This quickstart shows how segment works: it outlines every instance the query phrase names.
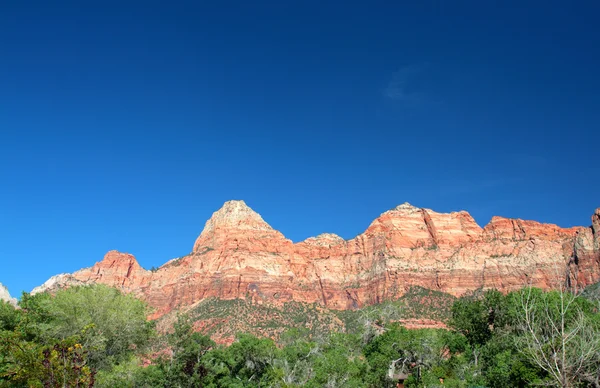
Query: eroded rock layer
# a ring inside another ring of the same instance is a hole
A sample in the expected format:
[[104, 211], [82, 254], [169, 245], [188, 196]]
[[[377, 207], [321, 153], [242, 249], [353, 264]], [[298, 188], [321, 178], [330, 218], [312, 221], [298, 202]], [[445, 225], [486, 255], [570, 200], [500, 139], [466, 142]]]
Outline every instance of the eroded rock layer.
[[591, 227], [560, 228], [556, 225], [496, 217], [483, 228], [465, 211], [444, 214], [405, 203], [380, 215], [362, 234], [348, 241], [333, 234], [323, 234], [295, 244], [269, 225], [242, 201], [229, 201], [208, 220], [189, 255], [169, 261], [155, 271], [144, 270], [132, 255], [112, 251], [92, 267], [55, 277], [34, 291], [50, 290], [75, 284], [103, 283], [134, 293], [146, 300], [155, 310], [153, 317], [159, 317], [173, 310], [192, 305], [207, 298], [233, 299], [244, 298], [254, 302], [280, 304], [287, 301], [314, 302], [333, 309], [351, 309], [400, 297], [413, 285], [459, 295], [478, 288], [496, 288], [503, 291], [510, 291], [528, 285], [549, 289], [566, 283], [575, 287], [582, 287], [600, 280], [600, 208], [593, 214]]

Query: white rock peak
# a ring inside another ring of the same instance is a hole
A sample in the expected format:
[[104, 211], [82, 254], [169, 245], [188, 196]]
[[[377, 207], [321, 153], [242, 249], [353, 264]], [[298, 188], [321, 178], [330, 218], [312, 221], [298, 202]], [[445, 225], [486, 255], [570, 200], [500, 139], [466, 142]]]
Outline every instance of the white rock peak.
[[76, 281], [71, 274], [65, 273], [55, 275], [50, 278], [43, 284], [34, 288], [29, 294], [33, 295], [51, 290], [60, 285], [66, 284], [70, 284]]
[[328, 239], [337, 240], [341, 240], [343, 241], [344, 239], [338, 235], [333, 233], [322, 233], [317, 236], [314, 238], [321, 239]]
[[421, 208], [416, 207], [407, 202], [397, 206], [396, 207], [385, 212], [382, 215], [390, 213], [396, 213], [409, 214], [421, 211]]
[[404, 203], [395, 207], [393, 210], [420, 210], [420, 208], [414, 206], [407, 202]]
[[233, 227], [239, 229], [268, 230], [273, 230], [271, 226], [266, 223], [258, 213], [253, 210], [242, 200], [232, 200], [224, 203], [224, 204], [220, 209], [216, 211], [206, 223], [204, 228], [202, 234], [209, 232], [221, 227]]
[[0, 283], [0, 300], [4, 300], [4, 301], [9, 303], [13, 305], [15, 305], [17, 304], [17, 300], [11, 296], [8, 290], [5, 286]]
[[336, 245], [345, 242], [343, 238], [335, 234], [331, 233], [323, 233], [314, 237], [310, 237], [303, 241], [304, 243], [309, 244], [321, 246], [325, 246]]

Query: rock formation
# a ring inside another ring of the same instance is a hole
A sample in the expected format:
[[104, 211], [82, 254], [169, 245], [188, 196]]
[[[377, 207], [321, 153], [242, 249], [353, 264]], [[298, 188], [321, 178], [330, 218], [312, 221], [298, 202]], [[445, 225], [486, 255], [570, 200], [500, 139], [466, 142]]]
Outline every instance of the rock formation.
[[405, 203], [380, 215], [363, 233], [347, 241], [333, 234], [323, 234], [295, 244], [270, 226], [242, 201], [229, 201], [208, 220], [189, 255], [169, 261], [155, 271], [144, 270], [132, 255], [112, 251], [92, 267], [53, 278], [34, 292], [51, 290], [76, 284], [104, 283], [135, 294], [146, 300], [154, 309], [153, 318], [159, 317], [173, 310], [192, 305], [207, 298], [233, 299], [244, 298], [254, 302], [280, 304], [287, 301], [314, 302], [333, 309], [351, 309], [400, 297], [413, 285], [459, 295], [478, 288], [496, 288], [503, 291], [510, 291], [528, 285], [549, 289], [566, 282], [575, 287], [582, 287], [600, 280], [600, 209], [596, 210], [591, 227], [563, 228], [550, 224], [495, 217], [482, 229], [466, 211], [442, 214]]
[[592, 283], [597, 282], [600, 277], [600, 209], [598, 207], [592, 217], [592, 226], [589, 228], [583, 228], [577, 235], [574, 244], [574, 251], [569, 267], [570, 271], [568, 279], [572, 286], [580, 288]]
[[8, 290], [5, 286], [0, 283], [0, 300], [7, 302], [15, 306], [17, 305], [17, 300], [11, 296]]

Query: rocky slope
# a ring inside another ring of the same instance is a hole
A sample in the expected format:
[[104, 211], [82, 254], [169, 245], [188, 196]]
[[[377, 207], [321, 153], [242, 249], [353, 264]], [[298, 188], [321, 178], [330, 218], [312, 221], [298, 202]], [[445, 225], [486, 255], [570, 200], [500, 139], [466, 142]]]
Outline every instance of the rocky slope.
[[144, 270], [132, 255], [113, 251], [92, 267], [54, 277], [34, 291], [38, 292], [78, 284], [103, 283], [134, 293], [146, 300], [154, 309], [154, 318], [183, 307], [192, 306], [203, 300], [214, 298], [225, 300], [244, 299], [255, 304], [266, 303], [280, 305], [289, 301], [316, 303], [332, 309], [352, 309], [398, 298], [414, 286], [445, 292], [456, 296], [478, 288], [496, 288], [507, 291], [530, 285], [546, 289], [556, 287], [566, 281], [572, 286], [582, 287], [600, 280], [600, 208], [593, 214], [591, 227], [561, 228], [555, 225], [496, 217], [483, 228], [465, 211], [444, 214], [403, 204], [380, 215], [363, 233], [347, 241], [333, 234], [323, 234], [295, 244], [269, 225], [242, 201], [229, 201], [208, 220], [189, 255], [169, 261], [155, 271]]
[[0, 300], [7, 302], [13, 305], [17, 305], [17, 300], [11, 296], [8, 290], [5, 286], [0, 283]]

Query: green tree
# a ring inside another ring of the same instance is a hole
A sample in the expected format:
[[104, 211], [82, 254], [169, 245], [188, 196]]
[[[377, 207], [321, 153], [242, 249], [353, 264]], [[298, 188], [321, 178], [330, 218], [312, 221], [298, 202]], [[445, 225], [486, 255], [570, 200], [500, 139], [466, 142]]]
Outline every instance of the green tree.
[[479, 348], [492, 338], [494, 329], [507, 324], [507, 319], [508, 311], [505, 298], [501, 293], [496, 290], [489, 290], [483, 293], [476, 293], [462, 297], [455, 301], [451, 309], [452, 315], [449, 326], [455, 330], [463, 334], [473, 348]]
[[367, 367], [361, 351], [361, 337], [357, 335], [341, 333], [332, 333], [313, 353], [310, 373], [312, 376], [305, 386], [310, 387], [360, 387], [364, 386], [363, 377], [365, 374]]
[[208, 337], [199, 333], [194, 331], [192, 323], [188, 316], [180, 315], [177, 321], [174, 325], [174, 332], [168, 335], [168, 342], [170, 350], [170, 355], [162, 359], [162, 367], [167, 381], [166, 385], [170, 387], [202, 387], [202, 380], [208, 375], [208, 369], [203, 362], [203, 358], [209, 351], [215, 347], [215, 343]]
[[397, 324], [393, 324], [386, 327], [385, 332], [374, 339], [365, 347], [364, 353], [369, 362], [370, 370], [369, 383], [374, 386], [385, 387], [392, 387], [395, 383], [392, 377], [399, 373], [412, 374], [418, 382], [424, 370], [430, 369], [442, 363], [448, 350], [446, 343], [446, 338], [441, 331], [428, 329], [409, 330]]
[[3, 331], [0, 335], [0, 366], [0, 387], [42, 387], [46, 388], [73, 387], [90, 387], [94, 386], [96, 370], [89, 366], [88, 355], [76, 338], [71, 338], [58, 341], [53, 345], [44, 346], [36, 343], [23, 340], [17, 332]]
[[272, 373], [274, 366], [274, 362], [278, 357], [278, 350], [273, 341], [269, 339], [259, 338], [246, 334], [239, 334], [236, 341], [226, 349], [229, 356], [230, 366], [232, 375], [249, 386], [267, 386], [272, 377]]
[[532, 288], [528, 288], [516, 294], [521, 313], [518, 317], [516, 344], [524, 356], [532, 363], [547, 373], [546, 383], [550, 385], [567, 388], [574, 387], [586, 382], [600, 387], [600, 320], [593, 304], [589, 301], [575, 295], [564, 288], [555, 291], [547, 292]]
[[134, 352], [138, 352], [144, 348], [153, 334], [153, 323], [147, 320], [148, 309], [146, 304], [133, 296], [122, 293], [117, 289], [102, 285], [74, 287], [59, 291], [52, 297], [43, 297], [39, 303], [31, 303], [37, 296], [25, 301], [34, 314], [42, 317], [40, 334], [45, 342], [50, 342], [54, 339], [64, 339], [76, 335], [81, 336], [81, 343], [88, 352], [91, 364], [97, 368], [104, 368], [115, 362], [128, 359]]

